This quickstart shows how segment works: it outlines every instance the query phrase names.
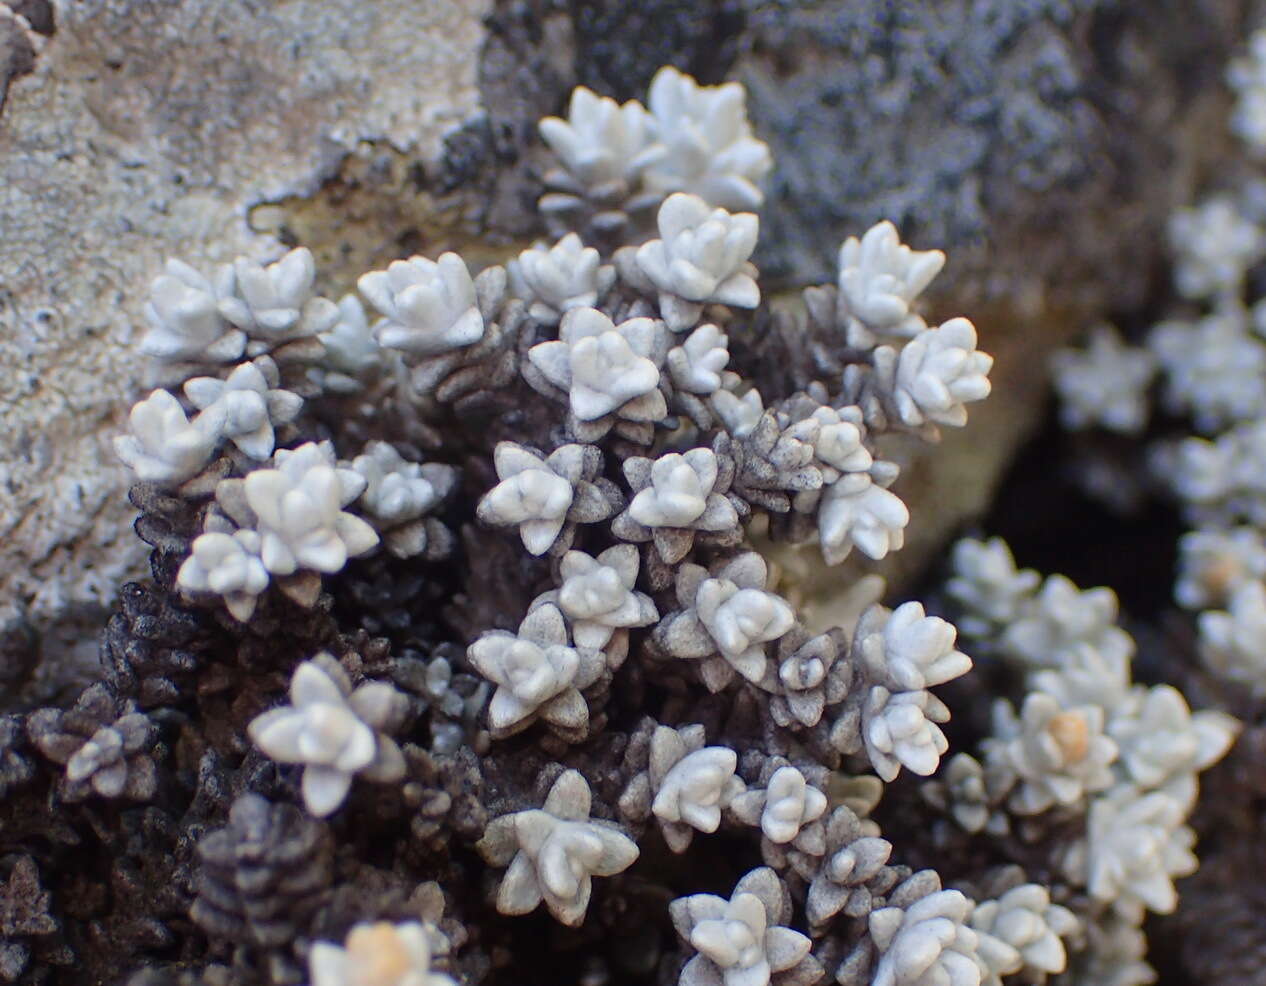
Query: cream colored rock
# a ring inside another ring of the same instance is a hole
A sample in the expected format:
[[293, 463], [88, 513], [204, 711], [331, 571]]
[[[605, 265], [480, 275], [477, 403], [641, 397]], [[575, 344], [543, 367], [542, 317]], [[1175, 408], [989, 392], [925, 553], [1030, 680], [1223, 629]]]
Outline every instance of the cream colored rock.
[[[54, 2], [55, 33], [43, 38], [0, 4], [0, 15], [26, 33], [35, 52], [32, 71], [11, 81], [0, 103], [0, 537], [0, 644], [26, 622], [41, 631], [78, 611], [92, 627], [122, 580], [144, 573], [144, 545], [132, 534], [127, 471], [111, 452], [109, 438], [122, 432], [128, 408], [149, 389], [135, 353], [149, 283], [172, 255], [205, 270], [238, 254], [271, 261], [285, 252], [279, 242], [251, 231], [246, 217], [257, 204], [314, 193], [356, 147], [370, 141], [427, 162], [439, 159], [444, 135], [478, 112], [477, 72], [488, 0], [319, 0], [284, 0], [261, 7], [196, 0], [158, 6], [136, 0]], [[352, 285], [327, 286], [335, 298]]]

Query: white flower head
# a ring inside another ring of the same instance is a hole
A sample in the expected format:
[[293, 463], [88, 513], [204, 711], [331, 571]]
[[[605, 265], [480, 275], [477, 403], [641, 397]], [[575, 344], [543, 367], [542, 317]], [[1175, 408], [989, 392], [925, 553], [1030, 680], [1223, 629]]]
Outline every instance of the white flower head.
[[188, 380], [184, 386], [185, 395], [216, 429], [219, 435], [230, 440], [248, 457], [261, 461], [268, 459], [274, 451], [275, 426], [293, 420], [301, 408], [303, 401], [297, 394], [277, 387], [279, 379], [275, 363], [266, 356], [255, 361], [238, 365], [225, 380], [209, 377], [199, 377]]
[[498, 890], [496, 905], [500, 913], [514, 915], [530, 913], [543, 901], [553, 916], [564, 924], [575, 927], [583, 921], [592, 893], [592, 876], [612, 876], [628, 868], [638, 858], [638, 846], [613, 823], [590, 818], [591, 794], [588, 783], [578, 771], [567, 770], [554, 782], [541, 809], [531, 809], [496, 818], [490, 823], [478, 848], [491, 863], [509, 866]]
[[113, 442], [116, 453], [142, 481], [164, 484], [179, 484], [200, 473], [210, 458], [218, 439], [214, 420], [200, 415], [191, 422], [177, 399], [170, 392], [159, 389], [132, 407], [129, 417], [129, 434], [115, 437]]
[[484, 496], [477, 509], [477, 516], [484, 523], [496, 526], [517, 525], [525, 547], [532, 555], [542, 555], [555, 546], [572, 516], [583, 507], [585, 523], [610, 516], [611, 505], [605, 502], [600, 507], [592, 499], [601, 495], [585, 478], [596, 471], [596, 450], [593, 446], [563, 445], [546, 457], [512, 442], [500, 442], [494, 452], [494, 462], [501, 482]]
[[314, 295], [315, 264], [311, 252], [305, 247], [290, 250], [274, 263], [263, 265], [244, 257], [237, 258], [232, 265], [234, 292], [220, 299], [220, 312], [230, 322], [252, 338], [275, 344], [328, 331], [338, 320], [338, 307], [328, 300]]
[[954, 818], [965, 831], [973, 834], [982, 831], [990, 821], [993, 811], [982, 764], [971, 755], [959, 752], [949, 759], [944, 772], [938, 779], [936, 790], [944, 799], [946, 806]]
[[768, 986], [773, 976], [783, 972], [790, 982], [818, 982], [823, 976], [823, 969], [809, 953], [813, 942], [806, 936], [783, 925], [790, 916], [780, 881], [771, 869], [764, 867], [749, 872], [737, 883], [729, 899], [709, 894], [697, 894], [672, 901], [669, 909], [678, 934], [699, 952], [684, 966], [679, 979], [680, 986], [701, 986], [710, 983], [726, 986]]
[[433, 939], [441, 936], [436, 928], [415, 921], [396, 924], [382, 922], [357, 924], [349, 932], [342, 946], [327, 942], [314, 942], [308, 955], [312, 986], [457, 986], [453, 977], [432, 970]]
[[715, 577], [706, 579], [699, 585], [694, 603], [698, 619], [712, 640], [721, 657], [745, 678], [754, 682], [763, 677], [766, 661], [765, 644], [778, 639], [791, 630], [795, 623], [794, 611], [786, 601], [766, 589], [768, 577], [766, 564], [759, 554], [748, 552], [733, 559], [720, 569]]
[[378, 365], [381, 359], [381, 350], [369, 325], [362, 303], [356, 295], [348, 294], [338, 301], [338, 318], [329, 330], [317, 335], [325, 350], [318, 364], [325, 369], [321, 382], [325, 388], [337, 393], [355, 392], [361, 385], [356, 378]]
[[926, 615], [921, 602], [908, 601], [895, 609], [875, 632], [861, 632], [860, 627], [872, 628], [872, 620], [865, 620], [860, 624], [855, 649], [865, 663], [870, 680], [883, 684], [893, 691], [914, 691], [945, 683], [964, 674], [972, 668], [972, 662], [967, 655], [954, 648], [957, 632], [953, 625], [938, 617]]
[[757, 216], [750, 213], [732, 214], [723, 209], [714, 209], [697, 196], [678, 193], [668, 197], [660, 208], [657, 219], [660, 238], [649, 241], [636, 250], [636, 263], [641, 272], [659, 292], [661, 312], [670, 329], [680, 331], [692, 328], [697, 322], [705, 304], [718, 303], [741, 308], [755, 308], [760, 302], [760, 292], [755, 280], [755, 268], [748, 262], [756, 244], [759, 224]]
[[988, 970], [983, 986], [1001, 986], [1002, 978], [1026, 969], [1041, 974], [1059, 974], [1067, 967], [1067, 953], [1062, 939], [1079, 931], [1080, 923], [1070, 910], [1051, 902], [1049, 889], [1036, 884], [1023, 884], [1006, 891], [999, 898], [977, 903], [969, 922], [978, 935], [978, 955]]
[[329, 443], [308, 443], [294, 450], [279, 450], [274, 454], [273, 467], [249, 472], [243, 481], [246, 500], [258, 519], [257, 529], [262, 538], [261, 557], [267, 570], [276, 575], [289, 575], [302, 568], [327, 574], [341, 570], [348, 558], [364, 554], [378, 544], [378, 536], [366, 521], [342, 510], [362, 493], [366, 481], [356, 472], [337, 467]]
[[639, 553], [634, 545], [621, 544], [608, 548], [595, 558], [581, 551], [568, 551], [560, 562], [561, 585], [557, 593], [557, 605], [570, 622], [577, 645], [594, 649], [605, 647], [617, 629], [646, 626], [658, 620], [658, 612], [650, 597], [634, 589], [640, 564]]
[[1198, 610], [1225, 605], [1239, 587], [1249, 581], [1266, 579], [1266, 538], [1254, 527], [1242, 526], [1228, 530], [1207, 529], [1191, 531], [1179, 538], [1179, 575], [1174, 588], [1175, 601], [1187, 609]]
[[789, 843], [799, 835], [803, 827], [820, 819], [827, 807], [826, 795], [809, 784], [803, 773], [795, 767], [789, 765], [778, 768], [770, 778], [764, 793], [764, 805], [760, 818], [760, 825], [763, 835], [774, 843], [779, 845]]
[[1198, 616], [1200, 653], [1206, 664], [1227, 681], [1246, 686], [1255, 693], [1266, 693], [1266, 582], [1248, 581], [1232, 592], [1227, 611], [1205, 611]]
[[988, 375], [994, 361], [991, 356], [976, 349], [977, 337], [974, 326], [968, 319], [959, 317], [950, 320], [935, 328], [924, 329], [902, 347], [897, 359], [892, 395], [897, 413], [902, 422], [910, 426], [917, 426], [927, 422], [956, 427], [962, 427], [967, 421], [966, 404], [984, 399], [991, 391]]
[[512, 293], [529, 302], [529, 314], [544, 325], [555, 325], [565, 313], [575, 308], [592, 307], [611, 282], [614, 271], [608, 267], [600, 267], [600, 256], [596, 249], [585, 247], [577, 234], [569, 233], [551, 247], [539, 242], [510, 262], [507, 269]]
[[850, 917], [871, 911], [875, 902], [872, 893], [866, 885], [882, 872], [890, 857], [893, 847], [889, 842], [872, 833], [875, 823], [864, 821], [850, 808], [841, 804], [832, 811], [825, 825], [825, 851], [810, 884], [805, 902], [806, 915], [812, 928], [819, 929], [842, 911]]
[[144, 313], [150, 329], [138, 347], [144, 353], [168, 361], [197, 360], [222, 363], [242, 356], [246, 343], [246, 333], [227, 324], [220, 313], [218, 300], [232, 288], [232, 268], [226, 265], [218, 272], [215, 282], [181, 261], [169, 258], [161, 275], [153, 280]]
[[954, 574], [946, 585], [947, 593], [967, 611], [958, 622], [963, 631], [973, 636], [988, 636], [996, 626], [1004, 626], [1016, 620], [1025, 602], [1031, 597], [1041, 581], [1040, 574], [1030, 569], [1018, 570], [1009, 547], [1003, 539], [996, 537], [985, 541], [964, 538], [955, 544], [952, 554]]
[[1266, 31], [1257, 30], [1249, 38], [1246, 53], [1231, 60], [1227, 70], [1227, 82], [1237, 95], [1237, 101], [1231, 117], [1231, 130], [1246, 143], [1250, 151], [1259, 155], [1266, 150]]
[[851, 321], [855, 320], [860, 326], [849, 326], [850, 344], [873, 342], [872, 333], [911, 337], [926, 329], [926, 323], [913, 309], [914, 302], [945, 265], [945, 254], [939, 250], [915, 251], [900, 242], [898, 230], [887, 220], [875, 224], [861, 238], [849, 237], [840, 247], [838, 265], [838, 285], [841, 297]]
[[1102, 427], [1124, 434], [1138, 434], [1145, 426], [1148, 413], [1147, 390], [1156, 372], [1157, 362], [1153, 354], [1146, 349], [1126, 345], [1113, 327], [1100, 325], [1093, 331], [1084, 350], [1066, 349], [1056, 352], [1051, 359], [1052, 378], [1060, 399], [1060, 420], [1066, 428], [1077, 430], [1092, 427]]
[[551, 116], [540, 120], [539, 127], [541, 135], [567, 171], [586, 188], [597, 189], [615, 182], [633, 182], [649, 160], [658, 152], [652, 149], [651, 119], [642, 103], [632, 100], [621, 105], [611, 98], [599, 96], [587, 87], [579, 86], [573, 90], [566, 120]]
[[735, 438], [743, 438], [752, 434], [760, 423], [765, 414], [763, 398], [759, 390], [753, 387], [740, 397], [728, 390], [719, 390], [711, 395], [711, 406], [727, 432]]
[[477, 303], [475, 286], [465, 263], [456, 253], [447, 252], [434, 261], [419, 256], [392, 262], [386, 270], [367, 273], [358, 280], [358, 288], [383, 317], [373, 328], [380, 346], [423, 356], [438, 355], [476, 343], [484, 337], [485, 325]]
[[268, 587], [270, 576], [259, 556], [262, 540], [257, 532], [250, 530], [238, 530], [231, 535], [223, 532], [209, 532], [198, 536], [191, 545], [191, 553], [179, 569], [177, 582], [180, 587], [191, 592], [209, 592], [222, 596], [229, 611], [237, 619], [244, 622], [253, 614], [258, 596]]
[[842, 562], [855, 546], [870, 558], [878, 560], [904, 545], [904, 530], [910, 519], [908, 508], [900, 498], [873, 480], [868, 473], [848, 473], [827, 488], [821, 499], [818, 512], [819, 539], [824, 559], [830, 566]]
[[1016, 814], [1033, 816], [1055, 805], [1072, 806], [1087, 795], [1108, 789], [1115, 779], [1111, 766], [1117, 759], [1117, 745], [1104, 731], [1104, 709], [1096, 704], [1065, 708], [1052, 696], [1039, 692], [1030, 692], [1025, 699], [1018, 719], [1007, 701], [999, 700], [995, 707], [994, 736], [985, 740], [986, 767], [997, 774], [1018, 778], [1019, 784], [1012, 793], [1009, 806]]
[[1169, 240], [1176, 256], [1175, 282], [1179, 291], [1188, 298], [1197, 299], [1232, 294], [1238, 290], [1248, 269], [1261, 258], [1266, 248], [1266, 235], [1230, 198], [1214, 198], [1198, 207], [1178, 210], [1169, 220]]
[[797, 423], [793, 430], [810, 426], [808, 436], [814, 450], [815, 461], [825, 468], [827, 484], [833, 483], [843, 474], [868, 471], [874, 463], [873, 456], [865, 444], [866, 431], [860, 409], [854, 406], [839, 408], [822, 406], [817, 408], [810, 417]]
[[1125, 919], [1141, 924], [1144, 909], [1163, 914], [1171, 913], [1177, 905], [1178, 895], [1172, 879], [1193, 873], [1199, 864], [1191, 849], [1196, 839], [1191, 829], [1182, 824], [1183, 807], [1161, 790], [1142, 795], [1133, 785], [1124, 784], [1090, 803], [1085, 839], [1074, 848], [1065, 861], [1066, 876], [1087, 888], [1093, 899], [1113, 906]]
[[1204, 432], [1214, 432], [1241, 421], [1250, 421], [1260, 416], [1266, 404], [1266, 345], [1250, 333], [1247, 315], [1239, 306], [1228, 306], [1194, 322], [1171, 320], [1153, 327], [1148, 339], [1148, 346], [1164, 369], [1166, 406], [1174, 413], [1189, 412], [1197, 428]]
[[689, 528], [704, 518], [717, 478], [718, 470], [715, 454], [709, 449], [691, 449], [684, 454], [670, 453], [656, 459], [651, 469], [651, 483], [634, 497], [629, 508], [630, 517], [646, 527]]
[[1163, 469], [1162, 475], [1188, 507], [1188, 512], [1196, 521], [1222, 524], [1243, 518], [1260, 527], [1266, 524], [1266, 472], [1260, 469], [1260, 463], [1266, 460], [1266, 417], [1238, 425], [1219, 435], [1215, 441], [1194, 437], [1182, 440], [1156, 457], [1157, 465]]
[[1197, 791], [1196, 774], [1219, 760], [1230, 747], [1239, 731], [1239, 721], [1215, 709], [1192, 713], [1182, 693], [1167, 684], [1149, 688], [1138, 687], [1128, 701], [1109, 721], [1109, 732], [1119, 746], [1121, 762], [1132, 780], [1143, 790], [1162, 788], [1188, 811], [1194, 806]]
[[729, 361], [728, 338], [715, 324], [707, 323], [696, 327], [680, 345], [669, 351], [666, 362], [673, 384], [678, 390], [702, 396], [712, 395], [722, 388], [722, 373]]
[[533, 365], [555, 386], [568, 391], [572, 414], [581, 421], [592, 422], [614, 413], [633, 421], [656, 422], [667, 416], [667, 406], [659, 389], [659, 364], [664, 356], [659, 337], [664, 330], [661, 324], [650, 318], [633, 318], [616, 326], [606, 314], [590, 307], [578, 307], [567, 312], [562, 319], [559, 340], [542, 342], [531, 348], [528, 354]]
[[355, 774], [361, 773], [374, 781], [391, 782], [404, 777], [405, 765], [401, 750], [387, 734], [400, 726], [408, 706], [402, 694], [389, 684], [369, 681], [353, 690], [346, 674], [330, 655], [322, 654], [297, 666], [290, 683], [291, 704], [256, 716], [247, 729], [251, 739], [259, 749], [276, 762], [304, 765], [302, 787], [304, 800], [309, 812], [318, 817], [328, 816], [344, 802]]
[[706, 747], [686, 754], [671, 767], [660, 782], [650, 810], [663, 822], [684, 824], [703, 833], [715, 832], [720, 824], [722, 810], [743, 787], [742, 781], [736, 777], [737, 753], [728, 747]]
[[504, 734], [527, 728], [538, 716], [551, 725], [570, 730], [583, 730], [589, 722], [589, 710], [580, 690], [594, 684], [606, 668], [602, 652], [588, 648], [576, 648], [569, 645], [565, 620], [556, 605], [548, 603], [530, 611], [515, 634], [497, 630], [486, 632], [468, 648], [468, 657], [479, 673], [497, 686], [489, 707], [489, 722], [494, 731]]
[[1095, 705], [1102, 708], [1111, 716], [1130, 696], [1131, 680], [1130, 656], [1128, 651], [1120, 650], [1102, 652], [1090, 644], [1082, 641], [1061, 652], [1058, 666], [1037, 671], [1029, 678], [1033, 689], [1050, 695], [1065, 707]]
[[1086, 986], [1150, 986], [1158, 980], [1157, 972], [1145, 960], [1148, 950], [1147, 936], [1137, 922], [1124, 919], [1119, 915], [1110, 911], [1084, 926], [1087, 941], [1085, 950], [1072, 956], [1071, 979]]
[[867, 694], [862, 713], [862, 735], [868, 757], [881, 779], [889, 782], [896, 777], [902, 765], [920, 776], [929, 776], [936, 771], [940, 757], [949, 746], [937, 723], [949, 720], [948, 710], [942, 702], [926, 691], [891, 693], [883, 686], [875, 685]]
[[766, 677], [768, 666], [766, 645], [787, 635], [795, 625], [795, 613], [787, 602], [767, 589], [768, 565], [759, 553], [748, 551], [715, 566], [713, 573], [700, 566], [688, 563], [679, 567], [676, 576], [676, 597], [682, 609], [666, 617], [655, 630], [657, 644], [669, 655], [684, 659], [703, 661], [700, 671], [706, 685], [714, 693], [728, 686], [736, 673], [756, 684]]
[[922, 898], [905, 908], [887, 907], [873, 911], [869, 916], [869, 933], [881, 952], [871, 986], [980, 986], [982, 972], [977, 956], [978, 936], [968, 923], [974, 903], [957, 890], [940, 890]]
[[376, 441], [366, 445], [364, 453], [353, 460], [351, 467], [365, 479], [365, 487], [360, 500], [370, 515], [387, 524], [401, 524], [418, 518], [432, 511], [457, 481], [453, 467], [432, 463], [421, 464], [404, 459], [392, 445], [386, 442]]
[[747, 119], [744, 86], [733, 82], [717, 86], [701, 86], [691, 77], [667, 65], [657, 72], [649, 87], [648, 104], [654, 119], [654, 131], [663, 150], [650, 162], [645, 175], [647, 186], [662, 193], [685, 192], [697, 195], [711, 205], [730, 209], [755, 210], [765, 199], [758, 185], [773, 165], [768, 146], [753, 136]]
[[1088, 644], [1110, 663], [1128, 662], [1134, 651], [1134, 640], [1115, 624], [1118, 612], [1117, 597], [1111, 589], [1104, 587], [1082, 590], [1064, 576], [1056, 574], [1046, 577], [1040, 590], [1023, 608], [1019, 616], [1007, 626], [1000, 639], [1000, 645], [1005, 652], [1034, 667], [1060, 667], [1079, 644]]

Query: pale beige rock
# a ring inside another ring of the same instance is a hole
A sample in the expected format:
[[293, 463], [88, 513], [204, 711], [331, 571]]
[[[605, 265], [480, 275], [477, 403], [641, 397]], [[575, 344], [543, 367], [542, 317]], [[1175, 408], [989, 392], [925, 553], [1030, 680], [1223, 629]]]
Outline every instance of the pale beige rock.
[[[168, 255], [202, 266], [243, 252], [261, 258], [280, 252], [280, 244], [248, 226], [249, 211], [261, 202], [312, 194], [352, 150], [369, 142], [424, 162], [439, 159], [444, 135], [479, 112], [477, 73], [489, 0], [289, 0], [257, 4], [228, 0], [190, 0], [159, 4], [141, 0], [66, 0], [54, 4], [55, 31], [45, 38], [26, 23], [0, 1], [0, 77], [0, 640], [24, 624], [39, 628], [77, 608], [98, 613], [124, 578], [143, 572], [144, 546], [131, 533], [126, 471], [116, 463], [108, 443], [144, 383], [145, 367], [129, 344], [143, 328], [140, 314], [148, 283]], [[6, 53], [23, 40], [29, 45], [12, 58]]]

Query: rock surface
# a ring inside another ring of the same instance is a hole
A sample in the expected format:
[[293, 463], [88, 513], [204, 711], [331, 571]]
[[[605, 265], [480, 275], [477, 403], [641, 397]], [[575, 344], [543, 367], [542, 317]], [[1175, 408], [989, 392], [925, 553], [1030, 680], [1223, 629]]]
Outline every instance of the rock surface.
[[382, 259], [458, 246], [475, 261], [499, 259], [531, 236], [540, 161], [534, 126], [579, 80], [622, 98], [640, 94], [657, 66], [670, 61], [711, 82], [733, 76], [748, 85], [754, 129], [772, 145], [778, 167], [763, 218], [771, 248], [759, 260], [771, 286], [810, 282], [829, 274], [839, 241], [883, 216], [896, 220], [910, 243], [945, 248], [952, 259], [929, 310], [972, 315], [997, 362], [994, 396], [932, 457], [912, 463], [901, 490], [915, 508], [909, 548], [893, 557], [908, 570], [921, 565], [953, 526], [982, 508], [1011, 452], [1040, 414], [1044, 354], [1097, 317], [1136, 307], [1160, 256], [1159, 224], [1172, 206], [1189, 200], [1226, 143], [1219, 67], [1242, 36], [1247, 0], [1200, 0], [1198, 16], [1177, 0], [928, 0], [889, 6], [861, 0], [756, 2], [653, 0], [641, 4], [401, 0], [274, 3], [262, 14], [226, 0], [57, 2], [16, 0], [0, 7], [0, 493], [0, 652], [22, 661], [77, 637], [75, 618], [92, 627], [119, 581], [139, 568], [142, 556], [107, 440], [145, 380], [126, 343], [138, 326], [145, 286], [167, 254], [202, 264], [240, 252], [263, 256], [295, 241], [313, 248], [332, 294]]

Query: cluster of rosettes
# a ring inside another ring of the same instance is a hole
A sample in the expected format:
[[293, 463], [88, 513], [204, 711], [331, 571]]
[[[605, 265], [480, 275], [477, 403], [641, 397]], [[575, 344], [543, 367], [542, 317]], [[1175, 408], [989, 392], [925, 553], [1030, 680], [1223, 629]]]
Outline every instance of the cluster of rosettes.
[[[988, 393], [990, 363], [965, 317], [929, 326], [916, 303], [945, 262], [940, 251], [912, 252], [887, 222], [841, 245], [838, 283], [809, 289], [799, 315], [763, 311], [753, 255], [768, 149], [750, 134], [740, 86], [705, 87], [669, 68], [652, 82], [648, 109], [576, 90], [568, 119], [546, 118], [540, 132], [559, 158], [540, 209], [572, 231], [475, 274], [458, 254], [403, 259], [360, 277], [356, 294], [335, 303], [315, 294], [312, 258], [302, 247], [267, 266], [240, 259], [206, 277], [175, 261], [155, 283], [143, 347], [181, 387], [157, 390], [135, 407], [117, 450], [145, 485], [138, 500], [160, 496], [194, 506], [189, 543], [161, 542], [177, 558], [176, 589], [246, 625], [291, 604], [311, 610], [340, 591], [347, 562], [374, 552], [422, 572], [439, 559], [465, 613], [483, 612], [479, 538], [517, 554], [525, 606], [466, 632], [441, 623], [442, 669], [483, 679], [433, 730], [429, 752], [412, 741], [425, 704], [384, 678], [364, 680], [330, 654], [299, 654], [289, 666], [289, 702], [257, 715], [246, 730], [253, 746], [296, 778], [309, 826], [240, 800], [240, 842], [257, 829], [300, 832], [315, 847], [315, 820], [336, 815], [359, 778], [402, 788], [408, 801], [442, 817], [462, 786], [439, 777], [464, 755], [490, 780], [489, 813], [470, 844], [500, 876], [489, 903], [508, 916], [544, 907], [564, 925], [586, 922], [594, 881], [629, 869], [651, 824], [678, 854], [699, 834], [748, 832], [758, 867], [725, 900], [702, 894], [676, 901], [671, 914], [691, 957], [681, 973], [686, 986], [809, 986], [838, 967], [840, 982], [979, 984], [995, 972], [1056, 964], [1049, 936], [1005, 914], [1047, 911], [1031, 892], [1001, 898], [970, 928], [971, 901], [925, 874], [887, 864], [891, 849], [861, 802], [830, 796], [841, 770], [932, 775], [946, 750], [947, 707], [930, 690], [968, 671], [953, 626], [914, 603], [870, 607], [856, 624], [811, 632], [779, 592], [765, 559], [746, 545], [745, 524], [762, 516], [776, 538], [816, 541], [830, 565], [857, 550], [875, 560], [901, 547], [909, 511], [892, 487], [900, 470], [880, 449], [889, 434], [934, 439]], [[442, 984], [424, 926], [376, 924], [308, 952], [313, 983]], [[122, 717], [69, 762], [75, 784], [143, 784], [144, 742]], [[203, 870], [220, 874], [200, 899], [202, 927], [231, 938], [250, 909], [230, 860], [216, 841], [203, 843]], [[773, 339], [803, 355], [796, 367], [758, 369]], [[641, 725], [620, 736], [611, 725], [630, 698], [641, 696]], [[615, 774], [593, 768], [600, 750], [622, 750]], [[809, 934], [786, 926], [802, 907]], [[713, 710], [698, 723], [693, 701]]]
[[[1058, 821], [1064, 834], [1051, 840], [1050, 866], [1059, 868], [1069, 887], [1088, 896], [1088, 909], [1077, 916], [1119, 936], [1128, 930], [1141, 940], [1144, 911], [1171, 913], [1178, 903], [1173, 879], [1195, 872], [1194, 833], [1184, 822], [1196, 805], [1198, 774], [1224, 756], [1240, 729], [1237, 721], [1221, 711], [1191, 711], [1183, 695], [1172, 686], [1133, 684], [1130, 669], [1136, 643], [1117, 623], [1117, 600], [1109, 588], [1081, 590], [1066, 578], [1017, 569], [1007, 544], [996, 538], [986, 542], [963, 540], [953, 549], [954, 572], [946, 591], [963, 608], [962, 628], [978, 640], [977, 650], [1022, 670], [1026, 692], [1018, 712], [1007, 699], [996, 700], [993, 734], [982, 742], [979, 760], [963, 752], [952, 757], [930, 794], [965, 831], [998, 833]], [[1147, 983], [1147, 966], [1133, 961], [1121, 981]], [[1079, 835], [1069, 840], [1067, 821], [1080, 818]]]
[[458, 472], [450, 466], [407, 459], [387, 441], [369, 441], [352, 460], [339, 460], [329, 440], [286, 447], [312, 426], [304, 416], [306, 403], [367, 389], [392, 368], [369, 329], [360, 301], [350, 294], [337, 304], [315, 295], [312, 256], [301, 247], [266, 267], [241, 258], [207, 278], [177, 260], [155, 281], [146, 314], [151, 326], [139, 348], [162, 362], [159, 374], [183, 379], [184, 404], [171, 390], [159, 389], [131, 409], [128, 434], [115, 439], [116, 451], [142, 482], [200, 505], [202, 529], [179, 573], [178, 584], [189, 593], [220, 596], [238, 621], [250, 619], [259, 596], [273, 583], [297, 603], [313, 606], [320, 591], [320, 575], [340, 571], [349, 559], [381, 547], [398, 557], [442, 557], [451, 549], [452, 534], [432, 515], [455, 488]]
[[[1176, 211], [1169, 226], [1176, 291], [1194, 307], [1151, 328], [1143, 346], [1128, 346], [1112, 330], [1098, 330], [1085, 351], [1068, 350], [1055, 357], [1054, 375], [1064, 422], [1071, 428], [1101, 427], [1136, 436], [1147, 425], [1149, 388], [1159, 376], [1159, 399], [1165, 413], [1189, 419], [1194, 434], [1161, 439], [1146, 449], [1153, 472], [1178, 501], [1193, 530], [1180, 540], [1180, 569], [1174, 597], [1182, 607], [1197, 611], [1201, 655], [1214, 674], [1258, 697], [1266, 691], [1266, 567], [1262, 546], [1266, 515], [1266, 299], [1259, 297], [1250, 274], [1266, 256], [1266, 232], [1252, 187], [1220, 193], [1199, 206]], [[1266, 33], [1258, 31], [1250, 40], [1248, 52], [1232, 61], [1227, 79], [1239, 97], [1230, 125], [1254, 156], [1266, 146]]]

